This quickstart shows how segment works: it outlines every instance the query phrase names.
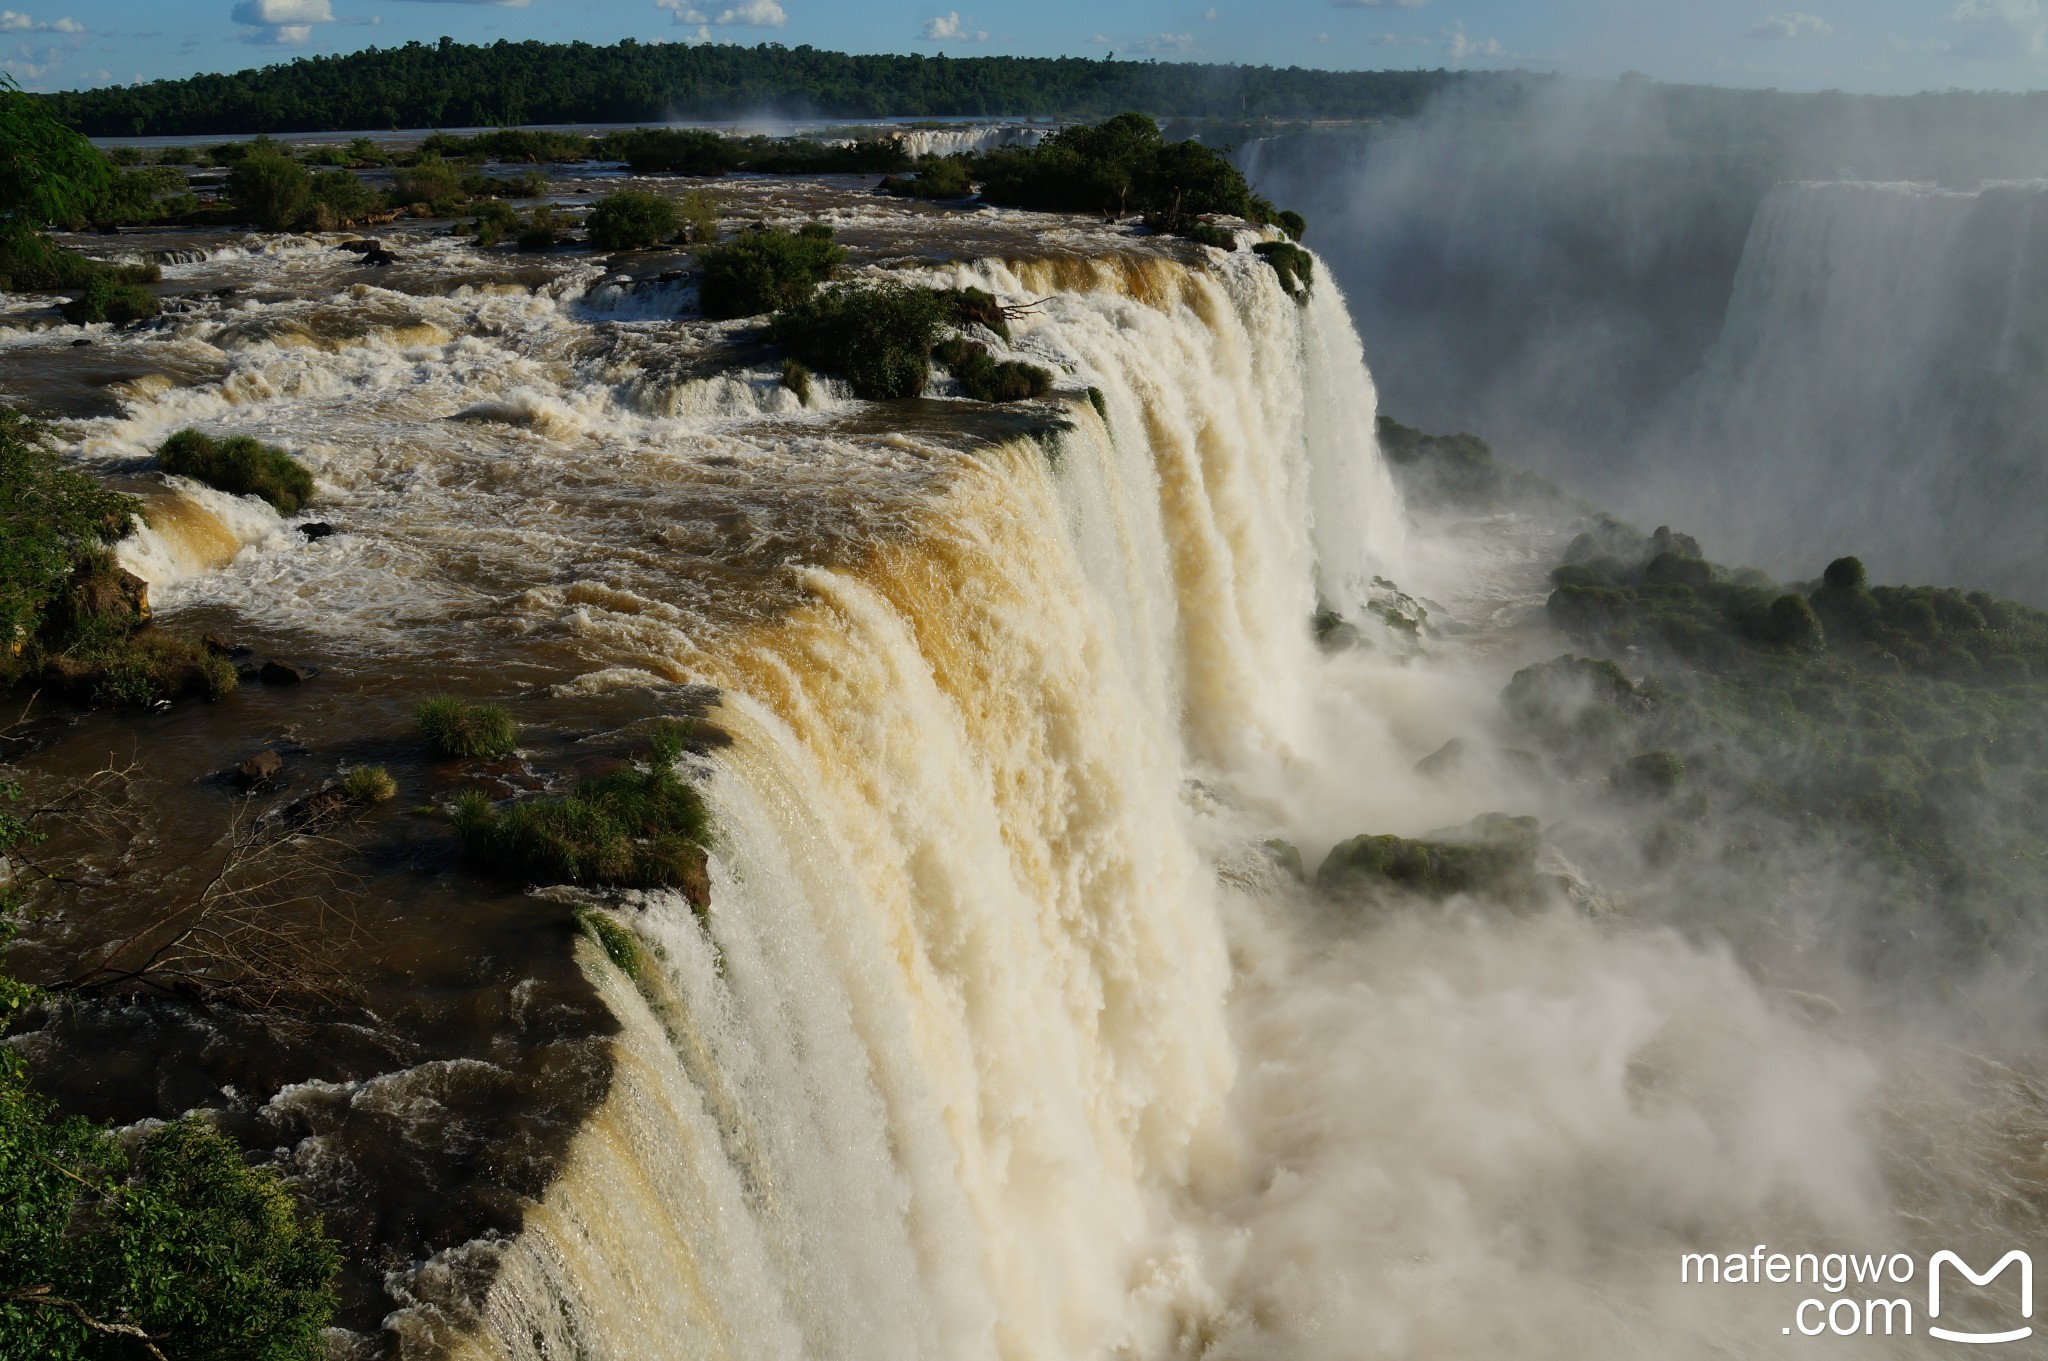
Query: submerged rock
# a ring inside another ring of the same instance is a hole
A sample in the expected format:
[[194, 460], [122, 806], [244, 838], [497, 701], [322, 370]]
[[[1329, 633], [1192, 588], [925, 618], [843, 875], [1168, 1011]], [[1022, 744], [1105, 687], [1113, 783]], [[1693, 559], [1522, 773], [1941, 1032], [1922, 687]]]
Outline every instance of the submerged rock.
[[316, 669], [272, 658], [264, 663], [256, 674], [263, 683], [273, 685], [296, 685], [312, 679], [318, 674]]
[[282, 772], [283, 758], [275, 749], [267, 748], [255, 753], [237, 764], [234, 774], [237, 781], [247, 788], [253, 788], [271, 782]]
[[297, 526], [301, 535], [309, 541], [317, 541], [336, 534], [340, 532], [336, 526], [326, 522], [311, 522]]

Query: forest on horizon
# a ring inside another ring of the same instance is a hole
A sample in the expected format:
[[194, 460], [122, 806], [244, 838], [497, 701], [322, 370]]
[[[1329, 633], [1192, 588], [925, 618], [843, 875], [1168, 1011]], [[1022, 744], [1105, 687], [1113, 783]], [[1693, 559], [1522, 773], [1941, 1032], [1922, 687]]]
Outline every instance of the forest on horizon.
[[178, 136], [586, 123], [637, 123], [759, 115], [837, 118], [986, 116], [1091, 117], [1138, 108], [1162, 117], [1263, 119], [1410, 117], [1449, 85], [1510, 87], [1533, 78], [1521, 74], [1413, 70], [1353, 72], [1066, 58], [851, 55], [807, 47], [655, 44], [626, 39], [614, 45], [501, 41], [484, 47], [445, 40], [301, 59], [264, 68], [44, 95], [64, 123], [90, 136]]

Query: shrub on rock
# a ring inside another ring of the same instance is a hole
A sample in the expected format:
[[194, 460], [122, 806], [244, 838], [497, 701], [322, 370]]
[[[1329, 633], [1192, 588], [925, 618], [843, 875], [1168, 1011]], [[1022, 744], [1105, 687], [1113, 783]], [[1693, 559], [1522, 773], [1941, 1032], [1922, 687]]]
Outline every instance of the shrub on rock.
[[682, 222], [674, 204], [662, 196], [639, 191], [624, 191], [602, 198], [592, 210], [585, 224], [591, 245], [600, 250], [619, 251], [647, 249], [675, 238], [681, 230]]
[[217, 439], [189, 428], [170, 437], [157, 451], [158, 462], [165, 472], [188, 477], [230, 494], [260, 496], [283, 515], [293, 515], [312, 497], [314, 489], [311, 472], [283, 451], [241, 434]]
[[750, 230], [729, 241], [702, 252], [699, 297], [704, 316], [715, 319], [731, 319], [804, 306], [819, 284], [830, 280], [847, 258], [846, 250], [832, 243], [832, 228], [812, 222], [794, 233], [771, 229]]

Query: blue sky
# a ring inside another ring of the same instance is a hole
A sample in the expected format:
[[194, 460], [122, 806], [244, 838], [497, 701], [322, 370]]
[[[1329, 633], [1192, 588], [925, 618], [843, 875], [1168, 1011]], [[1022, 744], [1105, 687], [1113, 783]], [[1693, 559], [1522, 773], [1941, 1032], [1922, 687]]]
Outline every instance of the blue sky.
[[1953, 87], [2027, 89], [2048, 86], [2048, 0], [1466, 0], [992, 0], [0, 0], [23, 8], [0, 10], [0, 64], [30, 89], [55, 89], [237, 69], [323, 53], [451, 36], [463, 42], [509, 39], [776, 42], [851, 51], [1145, 57], [1357, 69], [1400, 67], [1528, 68], [1602, 77], [1634, 70], [1665, 81], [1892, 93]]

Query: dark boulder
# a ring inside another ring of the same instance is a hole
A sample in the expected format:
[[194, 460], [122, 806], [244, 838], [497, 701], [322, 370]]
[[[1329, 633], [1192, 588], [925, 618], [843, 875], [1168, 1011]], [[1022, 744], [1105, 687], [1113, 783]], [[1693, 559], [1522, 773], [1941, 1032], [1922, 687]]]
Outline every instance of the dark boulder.
[[336, 534], [340, 532], [335, 525], [325, 522], [311, 522], [298, 526], [299, 533], [309, 541], [317, 541]]
[[263, 683], [273, 685], [296, 685], [309, 680], [318, 674], [315, 669], [286, 661], [271, 659], [262, 664], [257, 676]]

